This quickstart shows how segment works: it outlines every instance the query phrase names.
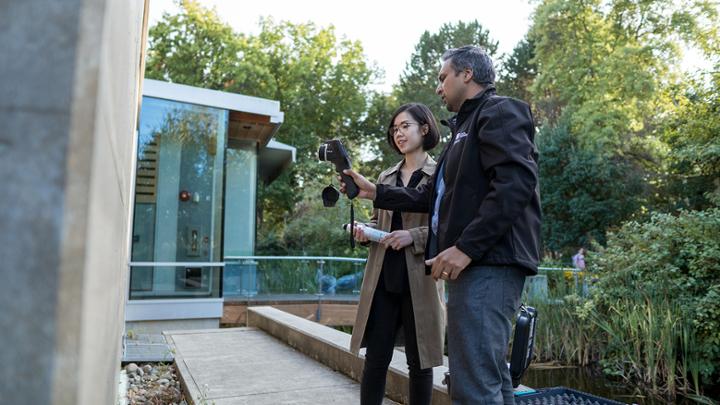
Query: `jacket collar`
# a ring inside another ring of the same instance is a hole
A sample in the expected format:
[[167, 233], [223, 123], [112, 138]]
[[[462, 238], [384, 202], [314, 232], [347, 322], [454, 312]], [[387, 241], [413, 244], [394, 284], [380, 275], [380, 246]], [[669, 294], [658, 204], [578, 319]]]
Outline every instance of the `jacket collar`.
[[[426, 154], [426, 158], [423, 165], [420, 169], [423, 173], [429, 176], [433, 176], [435, 169], [435, 162], [429, 154]], [[388, 176], [392, 175], [399, 171], [402, 166], [404, 162], [404, 158], [396, 164], [387, 171], [386, 174]]]
[[458, 115], [469, 112], [473, 110], [487, 100], [491, 96], [496, 94], [496, 89], [494, 85], [488, 85], [485, 89], [481, 91], [475, 96], [471, 98], [465, 100], [461, 106]]
[[457, 117], [457, 115], [456, 115], [446, 120], [444, 119], [443, 119], [439, 122], [444, 126], [449, 127], [453, 133], [455, 132]]
[[496, 94], [496, 89], [494, 85], [489, 85], [473, 97], [465, 100], [461, 106], [459, 112], [454, 116], [448, 120], [441, 120], [441, 124], [450, 127], [454, 134], [457, 124], [462, 121], [479, 106], [483, 104], [487, 99]]

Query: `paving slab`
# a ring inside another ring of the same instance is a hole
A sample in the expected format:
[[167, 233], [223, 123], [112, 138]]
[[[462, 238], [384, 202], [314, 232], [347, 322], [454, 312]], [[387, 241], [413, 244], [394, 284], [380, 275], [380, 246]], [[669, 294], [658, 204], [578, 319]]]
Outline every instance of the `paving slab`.
[[173, 362], [173, 354], [171, 349], [168, 345], [164, 336], [160, 334], [139, 334], [130, 338], [124, 337], [122, 363], [135, 362]]
[[[260, 330], [248, 327], [207, 330], [164, 332], [168, 342], [173, 348], [178, 371], [187, 388], [188, 399], [194, 403], [213, 403], [217, 405], [244, 404], [342, 404], [359, 403], [359, 383], [310, 358]], [[384, 404], [398, 404], [387, 398]]]

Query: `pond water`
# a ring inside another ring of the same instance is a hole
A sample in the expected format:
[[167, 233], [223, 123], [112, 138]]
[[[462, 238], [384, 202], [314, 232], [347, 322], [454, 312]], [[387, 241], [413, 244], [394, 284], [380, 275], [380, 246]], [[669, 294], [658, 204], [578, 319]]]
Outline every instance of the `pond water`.
[[[646, 405], [666, 405], [667, 401], [647, 397], [640, 391], [621, 382], [611, 381], [600, 373], [594, 372], [586, 368], [536, 368], [531, 366], [527, 371], [521, 382], [522, 384], [532, 388], [538, 388], [562, 386], [625, 403], [630, 403]], [[693, 401], [679, 399], [673, 403], [685, 405], [693, 404]]]
[[[652, 397], [635, 387], [630, 387], [621, 381], [613, 381], [599, 372], [594, 372], [591, 368], [575, 367], [545, 367], [532, 364], [521, 380], [521, 384], [533, 388], [566, 387], [598, 396], [629, 404], [648, 405], [667, 405], [669, 401]], [[698, 403], [684, 398], [678, 398], [672, 403], [678, 405], [693, 405]], [[350, 334], [352, 333], [352, 326], [335, 326], [334, 328]]]

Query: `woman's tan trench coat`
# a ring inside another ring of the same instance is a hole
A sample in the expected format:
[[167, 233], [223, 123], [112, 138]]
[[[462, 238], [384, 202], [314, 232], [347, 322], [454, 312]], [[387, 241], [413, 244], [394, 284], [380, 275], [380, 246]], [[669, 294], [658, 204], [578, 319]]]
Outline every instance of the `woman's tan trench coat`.
[[[429, 276], [425, 275], [424, 254], [427, 236], [428, 214], [402, 212], [403, 227], [411, 233], [413, 243], [405, 248], [408, 277], [413, 308], [421, 369], [437, 366], [443, 364], [443, 354], [445, 322], [444, 289], [442, 282], [436, 282]], [[360, 348], [365, 346], [364, 336], [376, 286], [379, 280], [386, 249], [382, 244], [371, 243], [360, 295], [360, 300], [350, 346], [351, 351], [357, 355]], [[388, 232], [391, 227], [392, 211], [375, 209], [371, 221], [367, 225]], [[393, 167], [381, 173], [377, 182], [381, 184], [395, 185], [402, 165], [401, 161]], [[423, 177], [419, 184], [425, 184], [435, 171], [436, 162], [428, 156], [422, 168]]]

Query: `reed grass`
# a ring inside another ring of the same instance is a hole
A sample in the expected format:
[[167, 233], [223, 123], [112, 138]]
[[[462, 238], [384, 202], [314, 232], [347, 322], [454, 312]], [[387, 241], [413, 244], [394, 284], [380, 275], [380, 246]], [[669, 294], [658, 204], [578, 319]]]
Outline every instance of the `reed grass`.
[[588, 366], [599, 366], [605, 374], [637, 387], [651, 395], [673, 402], [679, 395], [703, 403], [713, 403], [703, 395], [700, 374], [700, 354], [696, 349], [696, 338], [691, 324], [682, 317], [680, 307], [668, 298], [647, 296], [621, 300], [606, 308], [596, 308], [591, 297], [584, 297], [574, 288], [573, 281], [561, 276], [548, 277], [549, 290], [547, 297], [540, 299], [524, 298], [538, 310], [538, 327], [535, 341], [534, 362], [553, 362], [565, 365]]

